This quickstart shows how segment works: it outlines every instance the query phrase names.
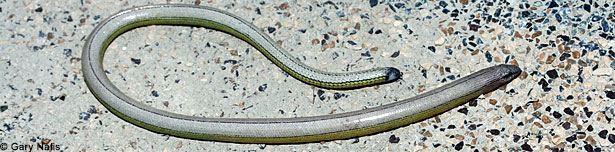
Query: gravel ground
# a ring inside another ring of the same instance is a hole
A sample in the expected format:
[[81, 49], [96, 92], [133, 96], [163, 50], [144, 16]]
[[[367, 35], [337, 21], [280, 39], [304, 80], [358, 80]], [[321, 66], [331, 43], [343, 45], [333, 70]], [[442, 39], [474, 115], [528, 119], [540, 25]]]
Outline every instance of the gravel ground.
[[[438, 1], [405, 1], [383, 0], [326, 2], [310, 1], [196, 1], [156, 0], [139, 2], [106, 0], [32, 1], [0, 1], [0, 53], [0, 68], [3, 76], [0, 82], [0, 151], [25, 150], [30, 146], [36, 151], [58, 150], [69, 151], [496, 151], [615, 151], [615, 134], [614, 77], [615, 61], [614, 45], [615, 2], [603, 0], [570, 1], [554, 0], [519, 0], [497, 1], [456, 0]], [[192, 116], [235, 118], [286, 118], [348, 112], [395, 102], [432, 89], [486, 67], [501, 64], [517, 64], [523, 71], [521, 76], [506, 86], [435, 117], [387, 132], [350, 139], [316, 143], [285, 145], [240, 144], [191, 140], [154, 133], [126, 122], [112, 114], [95, 99], [83, 81], [80, 60], [84, 39], [100, 21], [118, 11], [136, 6], [166, 3], [181, 3], [215, 7], [232, 13], [252, 22], [306, 64], [327, 71], [343, 72], [390, 66], [399, 68], [404, 74], [402, 80], [377, 86], [345, 91], [323, 89], [306, 85], [283, 72], [247, 43], [222, 32], [196, 27], [166, 26], [150, 26], [129, 31], [115, 40], [106, 52], [104, 62], [108, 77], [126, 94], [156, 108]]]

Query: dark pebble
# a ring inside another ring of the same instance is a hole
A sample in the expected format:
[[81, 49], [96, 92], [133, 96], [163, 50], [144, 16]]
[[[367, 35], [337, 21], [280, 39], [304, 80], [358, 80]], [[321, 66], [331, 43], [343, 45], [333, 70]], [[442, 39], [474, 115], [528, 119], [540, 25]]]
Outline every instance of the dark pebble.
[[462, 140], [461, 142], [460, 142], [454, 146], [455, 150], [457, 150], [458, 151], [463, 149], [464, 143]]
[[602, 28], [603, 32], [609, 32], [610, 30], [610, 26], [609, 28], [608, 22], [605, 21], [607, 20], [603, 19], [601, 23]]
[[339, 99], [345, 95], [337, 92], [335, 93], [334, 94], [334, 98], [335, 100]]
[[600, 131], [598, 135], [599, 135], [600, 138], [606, 139], [608, 132], [607, 130], [604, 130]]
[[268, 27], [267, 30], [270, 34], [271, 33], [275, 32], [276, 29], [273, 27]]
[[4, 112], [4, 111], [8, 110], [8, 106], [7, 105], [4, 105], [0, 106], [0, 112]]
[[33, 46], [34, 53], [35, 52], [36, 52], [44, 48], [40, 46]]
[[365, 51], [367, 52], [361, 53], [361, 56], [367, 57], [371, 57], [371, 55], [369, 51]]
[[389, 57], [395, 58], [399, 56], [400, 51], [399, 50], [395, 52]]
[[492, 129], [488, 131], [490, 132], [488, 133], [491, 133], [493, 135], [499, 135], [500, 133], [500, 131], [496, 129]]
[[322, 90], [320, 88], [317, 92], [317, 94], [320, 100], [324, 100], [325, 98], [326, 97], [322, 94], [326, 93]]
[[559, 38], [563, 39], [561, 40], [567, 41], [567, 42], [571, 40], [571, 38], [569, 36], [565, 35], [559, 35], [555, 37]]
[[609, 134], [608, 139], [611, 143], [615, 143], [615, 135], [611, 134]]
[[569, 108], [565, 108], [564, 111], [566, 114], [570, 115], [574, 115], [574, 112]]
[[370, 6], [371, 7], [373, 7], [377, 5], [378, 4], [378, 0], [369, 0]]
[[336, 52], [334, 52], [331, 54], [331, 58], [334, 60], [338, 58], [339, 56], [340, 55]]
[[63, 94], [58, 97], [58, 98], [63, 101], [65, 101], [66, 95], [67, 94]]
[[391, 135], [389, 138], [389, 142], [392, 143], [399, 143], [400, 139], [401, 138], [394, 136], [396, 135]]
[[485, 53], [485, 56], [488, 62], [491, 62], [492, 60], [492, 56], [487, 50]]
[[521, 14], [522, 18], [527, 18], [532, 14], [528, 11], [522, 11]]
[[434, 46], [429, 46], [428, 48], [430, 51], [435, 53], [436, 50]]
[[585, 11], [590, 12], [591, 12], [591, 5], [589, 4], [584, 4], [583, 8], [584, 8]]
[[454, 9], [456, 10], [453, 10], [450, 16], [454, 18], [457, 17], [458, 17], [459, 13], [460, 13], [458, 9]]
[[497, 8], [496, 11], [495, 11], [493, 16], [495, 17], [499, 17], [501, 14], [502, 8]]
[[261, 92], [265, 91], [267, 88], [267, 84], [262, 84], [262, 85], [258, 87], [258, 90]]
[[236, 64], [239, 62], [236, 60], [226, 60], [222, 63], [225, 64]]
[[532, 150], [531, 146], [526, 143], [523, 143], [525, 144], [521, 145], [522, 150], [529, 151], [533, 151], [533, 148]]
[[472, 107], [476, 107], [477, 106], [477, 102], [479, 102], [475, 99], [474, 99], [470, 101], [469, 100], [468, 105]]
[[588, 131], [590, 132], [594, 130], [593, 126], [592, 125], [588, 125], [587, 130]]
[[155, 97], [159, 97], [159, 95], [157, 91], [155, 90], [154, 89], [151, 93], [151, 95]]
[[10, 131], [14, 129], [14, 125], [10, 125], [6, 123], [5, 122], [3, 126], [5, 127], [4, 131]]
[[470, 30], [473, 31], [478, 31], [478, 28], [480, 28], [480, 26], [475, 24], [470, 24], [469, 27]]
[[559, 7], [559, 5], [553, 0], [549, 3], [548, 9], [549, 8]]
[[360, 142], [359, 138], [354, 138], [354, 142], [353, 140], [352, 144], [355, 144]]
[[455, 76], [454, 75], [450, 75], [446, 77], [451, 80], [455, 80]]
[[559, 60], [562, 61], [566, 60], [568, 58], [572, 56], [568, 53], [564, 53], [560, 56]]
[[588, 152], [594, 152], [593, 146], [592, 146], [588, 144], [586, 144], [586, 145], [582, 147]]
[[440, 1], [439, 4], [440, 6], [444, 8], [445, 6], [446, 8], [448, 4], [444, 1]]
[[615, 92], [611, 91], [605, 91], [606, 96], [611, 99], [615, 99]]
[[466, 109], [465, 107], [460, 109], [457, 111], [466, 115], [468, 114], [468, 112], [467, 108]]
[[554, 69], [550, 70], [545, 73], [549, 76], [549, 78], [553, 79], [558, 77], [558, 74], [556, 70]]
[[90, 105], [87, 111], [89, 113], [93, 114], [98, 113], [98, 112], [95, 106], [91, 105]]
[[91, 115], [89, 113], [85, 112], [80, 112], [79, 115], [79, 119], [84, 120], [89, 120], [89, 119]]
[[139, 65], [141, 63], [141, 59], [131, 58], [131, 61], [135, 64]]
[[575, 98], [571, 95], [570, 95], [566, 97], [567, 100], [571, 100]]
[[72, 56], [72, 49], [64, 49], [63, 51], [65, 56], [68, 57]]
[[590, 111], [588, 111], [590, 110], [586, 107], [583, 108], [583, 109], [585, 113], [585, 114], [588, 118], [592, 116], [591, 115], [594, 113]]
[[572, 125], [568, 122], [564, 122], [562, 125], [563, 128], [567, 130], [570, 129], [570, 125]]
[[556, 26], [550, 26], [547, 28], [551, 31], [555, 31], [556, 30]]
[[565, 140], [569, 142], [573, 142], [573, 141], [577, 140], [576, 134], [574, 134], [571, 136], [566, 138]]
[[471, 124], [468, 128], [470, 130], [474, 130], [478, 127], [474, 124]]
[[558, 119], [563, 115], [559, 113], [560, 112], [554, 111], [553, 113], [553, 117]]

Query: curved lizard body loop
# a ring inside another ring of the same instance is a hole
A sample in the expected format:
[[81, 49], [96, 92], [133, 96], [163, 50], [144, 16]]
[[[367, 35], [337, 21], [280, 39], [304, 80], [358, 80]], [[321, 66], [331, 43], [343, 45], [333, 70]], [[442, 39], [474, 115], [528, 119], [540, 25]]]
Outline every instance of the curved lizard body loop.
[[292, 76], [304, 82], [323, 88], [344, 89], [361, 87], [384, 83], [396, 80], [402, 74], [398, 69], [388, 67], [348, 73], [333, 73], [318, 70], [305, 65], [275, 44], [267, 35], [250, 23], [230, 13], [209, 7], [186, 5], [151, 5], [124, 10], [102, 21], [92, 32], [86, 41], [82, 55], [82, 64], [85, 81], [89, 89], [102, 104], [114, 114], [131, 123], [152, 131], [186, 138], [243, 143], [299, 143], [350, 138], [377, 133], [393, 129], [437, 115], [508, 83], [519, 75], [521, 69], [512, 65], [499, 65], [484, 69], [425, 93], [403, 100], [377, 107], [337, 114], [310, 117], [288, 118], [205, 118], [176, 114], [150, 107], [127, 96], [114, 86], [106, 76], [102, 64], [104, 53], [110, 43], [119, 35], [134, 28], [151, 25], [176, 25], [201, 26], [216, 29], [233, 35], [249, 43], [260, 51], [276, 65]]

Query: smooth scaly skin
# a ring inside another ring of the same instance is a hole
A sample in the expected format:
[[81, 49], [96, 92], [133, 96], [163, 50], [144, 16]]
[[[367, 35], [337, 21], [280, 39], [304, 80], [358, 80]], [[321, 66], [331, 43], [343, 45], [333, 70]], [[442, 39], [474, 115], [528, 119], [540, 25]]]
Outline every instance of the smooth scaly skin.
[[[309, 84], [324, 88], [339, 89], [348, 89], [357, 88], [390, 82], [398, 79], [401, 74], [398, 69], [389, 67], [383, 68], [376, 68], [368, 70], [346, 73], [335, 73], [322, 71], [305, 65], [286, 51], [275, 44], [275, 42], [258, 28], [246, 21], [230, 13], [213, 8], [201, 6], [187, 5], [154, 5], [134, 8], [120, 12], [106, 19], [99, 24], [90, 35], [87, 49], [96, 49], [99, 53], [103, 54], [109, 44], [119, 35], [127, 31], [138, 27], [150, 25], [177, 25], [200, 26], [219, 30], [228, 33], [241, 39], [247, 42], [256, 48], [277, 66], [297, 79]], [[102, 59], [102, 55], [97, 59]]]
[[221, 30], [244, 40], [258, 49], [277, 65], [294, 77], [307, 83], [326, 88], [353, 88], [387, 82], [397, 79], [401, 73], [393, 68], [379, 68], [372, 70], [338, 74], [319, 71], [306, 66], [275, 45], [271, 39], [249, 23], [231, 14], [214, 8], [188, 5], [153, 5], [129, 9], [116, 14], [100, 23], [90, 35], [86, 41], [82, 55], [82, 63], [85, 80], [90, 90], [103, 105], [117, 116], [129, 122], [152, 131], [181, 137], [197, 139], [244, 143], [296, 143], [343, 139], [372, 134], [393, 129], [434, 116], [457, 106], [484, 93], [489, 92], [511, 81], [519, 75], [520, 71], [518, 67], [510, 65], [499, 65], [484, 69], [428, 92], [411, 98], [377, 107], [351, 112], [330, 115], [293, 118], [258, 118], [254, 119], [240, 118], [206, 118], [183, 115], [163, 111], [143, 104], [125, 95], [109, 81], [103, 69], [102, 62], [105, 50], [114, 38], [126, 31], [137, 27], [156, 24], [201, 26]]

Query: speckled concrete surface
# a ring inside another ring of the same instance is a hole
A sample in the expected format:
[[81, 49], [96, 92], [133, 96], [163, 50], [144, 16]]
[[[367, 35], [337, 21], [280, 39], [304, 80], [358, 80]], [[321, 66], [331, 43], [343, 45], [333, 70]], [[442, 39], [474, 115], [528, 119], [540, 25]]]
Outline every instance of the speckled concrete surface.
[[[1, 27], [0, 49], [2, 76], [0, 91], [0, 143], [10, 150], [15, 145], [44, 145], [52, 149], [70, 151], [431, 151], [520, 151], [524, 150], [547, 151], [615, 151], [615, 129], [612, 120], [615, 114], [613, 71], [615, 67], [614, 54], [615, 2], [603, 0], [565, 1], [559, 0], [459, 1], [384, 1], [380, 0], [331, 2], [303, 1], [166, 1], [158, 0], [146, 2], [118, 1], [21, 1], [0, 1]], [[397, 67], [404, 73], [403, 80], [388, 84], [354, 90], [340, 91], [321, 89], [304, 84], [287, 75], [246, 43], [224, 33], [201, 28], [169, 26], [152, 26], [129, 31], [115, 40], [106, 54], [104, 62], [110, 79], [125, 93], [154, 107], [183, 114], [208, 117], [243, 118], [271, 117], [283, 118], [347, 112], [394, 102], [431, 89], [483, 68], [504, 63], [517, 65], [525, 72], [509, 85], [440, 115], [405, 127], [374, 135], [345, 140], [293, 145], [238, 144], [190, 140], [153, 133], [123, 121], [103, 107], [88, 90], [81, 75], [80, 56], [85, 38], [99, 21], [120, 10], [142, 4], [181, 3], [211, 6], [231, 12], [254, 23], [305, 63], [329, 71], [353, 71], [385, 66]]]

